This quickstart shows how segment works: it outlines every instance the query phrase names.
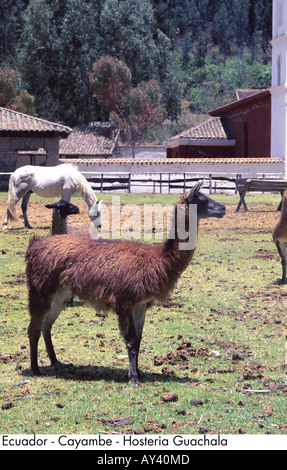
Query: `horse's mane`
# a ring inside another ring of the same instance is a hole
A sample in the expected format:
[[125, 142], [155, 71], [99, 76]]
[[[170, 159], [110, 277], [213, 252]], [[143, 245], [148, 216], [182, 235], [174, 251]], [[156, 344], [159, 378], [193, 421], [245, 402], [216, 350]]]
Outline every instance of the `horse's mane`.
[[86, 202], [87, 200], [88, 199], [93, 201], [96, 203], [97, 200], [93, 190], [90, 185], [86, 179], [80, 172], [77, 167], [73, 166], [74, 169], [78, 171], [79, 177], [78, 175], [78, 180], [77, 193], [78, 191]]

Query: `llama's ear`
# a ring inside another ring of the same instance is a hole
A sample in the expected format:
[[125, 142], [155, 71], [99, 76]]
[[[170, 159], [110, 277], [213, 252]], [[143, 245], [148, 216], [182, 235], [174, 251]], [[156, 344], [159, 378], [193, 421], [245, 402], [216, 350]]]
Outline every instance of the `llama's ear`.
[[45, 205], [46, 208], [53, 209], [55, 206], [55, 204], [49, 204]]
[[186, 198], [188, 203], [192, 203], [191, 202], [193, 198], [200, 190], [204, 182], [204, 180], [200, 181], [199, 181], [190, 191]]

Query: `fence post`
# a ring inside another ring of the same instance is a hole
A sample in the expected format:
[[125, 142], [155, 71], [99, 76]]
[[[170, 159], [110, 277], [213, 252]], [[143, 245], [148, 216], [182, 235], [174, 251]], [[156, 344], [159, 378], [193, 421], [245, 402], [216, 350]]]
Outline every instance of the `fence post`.
[[186, 173], [184, 173], [184, 182], [183, 193], [185, 193], [186, 187]]
[[212, 174], [209, 174], [209, 193], [212, 194]]
[[131, 173], [129, 173], [129, 183], [128, 192], [131, 193]]
[[160, 173], [160, 195], [162, 192], [162, 173]]

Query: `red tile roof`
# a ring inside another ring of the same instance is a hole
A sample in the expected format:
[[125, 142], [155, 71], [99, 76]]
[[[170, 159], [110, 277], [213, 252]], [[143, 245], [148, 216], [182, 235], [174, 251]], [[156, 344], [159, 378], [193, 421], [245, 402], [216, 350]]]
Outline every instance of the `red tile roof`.
[[3, 133], [9, 132], [17, 133], [21, 132], [30, 133], [41, 133], [56, 134], [60, 135], [64, 137], [68, 136], [72, 131], [69, 127], [56, 123], [49, 122], [49, 121], [31, 116], [2, 107], [0, 107], [0, 132]]
[[59, 153], [62, 158], [83, 157], [107, 157], [112, 156], [118, 140], [119, 135], [119, 131], [108, 123], [90, 123], [89, 125], [85, 125], [74, 128], [73, 133], [66, 139], [60, 141]]
[[271, 100], [271, 93], [269, 89], [262, 90], [257, 90], [256, 93], [252, 93], [233, 102], [222, 106], [222, 107], [209, 111], [209, 115], [213, 117], [218, 117], [223, 118], [231, 113], [242, 109], [247, 106], [248, 106], [252, 103], [259, 102], [263, 102]]
[[131, 159], [121, 158], [99, 159], [86, 158], [72, 159], [67, 159], [61, 158], [59, 162], [63, 163], [84, 164], [103, 165], [114, 165], [139, 164], [143, 166], [154, 165], [159, 165], [166, 164], [164, 165], [179, 164], [210, 163], [215, 164], [239, 164], [243, 163], [252, 164], [260, 164], [264, 163], [273, 164], [282, 164], [284, 160], [276, 158], [262, 158], [258, 157], [250, 158], [215, 158], [208, 157], [204, 158], [186, 158], [182, 159], [178, 158], [170, 159], [172, 158], [167, 158], [159, 159], [161, 158], [149, 159]]
[[236, 89], [235, 92], [237, 100], [239, 100], [244, 99], [253, 95], [261, 92], [266, 90], [260, 89]]
[[208, 140], [230, 140], [234, 138], [229, 131], [224, 127], [222, 122], [220, 118], [216, 117], [208, 119], [206, 122], [185, 131], [184, 131], [177, 135], [172, 137], [168, 142], [176, 141], [181, 139]]

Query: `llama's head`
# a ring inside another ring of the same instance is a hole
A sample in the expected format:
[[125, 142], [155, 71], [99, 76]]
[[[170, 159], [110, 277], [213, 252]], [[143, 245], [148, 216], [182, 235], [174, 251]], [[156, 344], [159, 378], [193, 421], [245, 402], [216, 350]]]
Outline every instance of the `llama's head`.
[[68, 216], [68, 215], [77, 214], [79, 213], [79, 208], [68, 201], [64, 200], [61, 200], [56, 203], [49, 204], [44, 207], [55, 210], [61, 218], [64, 218]]
[[98, 201], [97, 199], [97, 202], [90, 208], [89, 213], [89, 217], [95, 229], [96, 228], [101, 228], [102, 224], [102, 200]]
[[200, 190], [203, 184], [203, 180], [194, 186], [189, 193], [184, 196], [187, 205], [197, 205], [197, 219], [204, 219], [212, 217], [218, 218], [222, 218], [225, 214], [225, 206], [219, 203], [208, 197], [204, 194], [200, 192]]

